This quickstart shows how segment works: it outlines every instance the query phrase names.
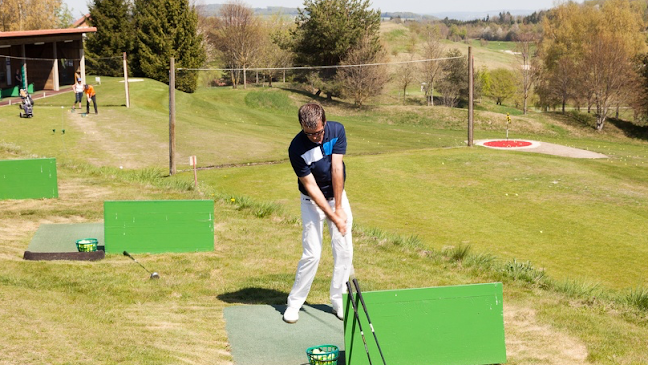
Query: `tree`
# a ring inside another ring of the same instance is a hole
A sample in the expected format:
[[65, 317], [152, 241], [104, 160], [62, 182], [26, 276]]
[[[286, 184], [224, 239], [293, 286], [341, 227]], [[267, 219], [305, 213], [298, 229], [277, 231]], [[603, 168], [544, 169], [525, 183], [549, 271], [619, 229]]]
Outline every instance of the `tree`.
[[[486, 94], [487, 94], [490, 89], [491, 85], [491, 76], [489, 70], [485, 66], [481, 66], [483, 67], [476, 73], [475, 78], [475, 99], [481, 100], [481, 97]], [[477, 90], [477, 85], [479, 85], [479, 93]]]
[[543, 23], [544, 35], [541, 46], [543, 62], [547, 70], [543, 74], [541, 99], [548, 100], [553, 89], [559, 89], [564, 111], [567, 100], [587, 100], [588, 110], [593, 103], [596, 107], [597, 131], [602, 129], [611, 105], [620, 103], [630, 95], [624, 91], [632, 79], [637, 77], [633, 70], [632, 60], [646, 49], [646, 42], [641, 32], [644, 28], [641, 4], [625, 0], [612, 0], [597, 4], [587, 2], [581, 5], [571, 2], [563, 4], [549, 12]]
[[468, 62], [467, 57], [462, 55], [458, 49], [453, 49], [447, 52], [446, 56], [448, 59], [443, 61], [441, 67], [443, 75], [439, 84], [439, 88], [446, 106], [452, 107], [456, 107], [461, 97], [467, 98], [468, 94]]
[[[434, 104], [433, 99], [434, 85], [441, 69], [441, 61], [429, 61], [421, 64], [421, 77], [428, 106], [433, 106]], [[428, 28], [427, 33], [427, 38], [422, 50], [422, 55], [424, 59], [429, 59], [431, 60], [441, 58], [444, 50], [439, 41], [439, 35], [438, 28]]]
[[631, 94], [630, 105], [634, 111], [634, 119], [642, 118], [645, 119], [648, 115], [648, 54], [645, 53], [637, 57], [637, 61], [635, 64], [635, 70], [639, 76], [636, 80], [635, 85], [635, 92]]
[[[297, 26], [293, 34], [295, 41], [293, 45], [297, 64], [316, 66], [338, 66], [348, 51], [358, 45], [361, 40], [366, 37], [371, 52], [376, 55], [383, 50], [379, 40], [380, 16], [380, 10], [371, 10], [369, 0], [305, 0], [303, 9], [299, 9], [299, 13], [295, 21]], [[320, 71], [320, 78], [325, 82], [334, 78], [336, 71], [333, 67]], [[334, 89], [331, 85], [324, 85], [330, 99]]]
[[[347, 97], [352, 98], [356, 106], [362, 106], [365, 101], [371, 97], [379, 95], [389, 79], [385, 65], [371, 65], [369, 66], [357, 66], [341, 68], [338, 72], [336, 78], [341, 87], [342, 94]], [[385, 52], [375, 53], [374, 47], [370, 38], [368, 37], [362, 39], [355, 47], [351, 49], [341, 63], [343, 65], [357, 65], [377, 63], [382, 63], [386, 58]]]
[[496, 104], [501, 105], [506, 100], [512, 98], [516, 90], [515, 80], [515, 76], [513, 72], [507, 69], [499, 68], [490, 72], [490, 87], [488, 94], [496, 100]]
[[87, 63], [88, 71], [92, 73], [110, 76], [123, 76], [122, 56], [125, 51], [132, 60], [135, 40], [134, 29], [132, 19], [132, 14], [128, 0], [95, 0], [89, 6], [90, 24], [97, 28], [97, 32], [88, 34], [85, 44], [85, 50], [87, 57]]
[[[197, 33], [197, 15], [195, 7], [189, 5], [189, 0], [135, 0], [135, 10], [134, 15], [136, 30], [136, 56], [137, 69], [142, 75], [165, 83], [169, 83], [169, 66], [170, 58], [174, 57], [177, 68], [197, 68], [203, 65], [206, 57], [201, 35]], [[190, 70], [180, 70], [176, 78], [176, 89], [187, 92], [194, 92], [197, 86], [197, 72]]]
[[518, 35], [518, 40], [516, 44], [517, 53], [517, 57], [519, 61], [521, 83], [520, 88], [522, 92], [523, 106], [523, 114], [527, 114], [528, 100], [533, 83], [535, 79], [535, 65], [532, 59], [534, 57], [533, 50], [535, 43], [534, 35], [530, 33]]
[[0, 25], [3, 31], [15, 31], [45, 29], [49, 29], [56, 28], [59, 24], [59, 17], [62, 0], [0, 0]]
[[57, 28], [67, 28], [71, 27], [75, 20], [72, 14], [72, 9], [70, 9], [66, 3], [62, 3], [57, 12]]
[[[263, 46], [261, 54], [260, 63], [261, 67], [266, 67], [270, 69], [263, 71], [269, 80], [269, 86], [272, 87], [272, 79], [277, 75], [278, 71], [271, 68], [283, 68], [291, 66], [293, 61], [293, 54], [287, 48], [281, 46], [290, 42], [290, 25], [283, 22], [281, 17], [276, 16], [264, 25], [263, 36]], [[284, 74], [285, 77], [285, 69]]]
[[541, 102], [554, 103], [549, 101], [557, 98], [561, 100], [563, 114], [568, 100], [574, 97], [576, 92], [575, 88], [580, 83], [575, 81], [579, 77], [579, 72], [584, 55], [587, 36], [594, 25], [593, 20], [595, 10], [591, 7], [583, 6], [573, 2], [567, 2], [551, 10], [543, 20], [543, 37], [539, 47], [543, 63], [546, 71], [542, 73], [544, 79], [542, 80], [543, 88], [540, 96]]
[[[232, 68], [241, 68], [245, 69], [256, 63], [262, 50], [264, 33], [259, 19], [255, 17], [252, 9], [240, 3], [227, 3], [220, 8], [218, 17], [213, 20], [213, 26], [209, 33], [208, 38], [214, 47], [220, 50], [223, 56], [224, 63]], [[238, 78], [238, 71], [231, 74], [233, 88], [237, 88]], [[246, 87], [245, 73], [243, 73], [244, 81], [244, 87]]]
[[603, 36], [593, 40], [590, 49], [586, 55], [585, 62], [591, 72], [587, 80], [587, 85], [592, 91], [593, 96], [596, 108], [596, 128], [598, 131], [602, 130], [606, 120], [610, 106], [632, 78], [632, 67], [617, 39]]
[[646, 49], [645, 38], [639, 33], [643, 28], [643, 22], [637, 3], [631, 3], [627, 0], [614, 0], [604, 3], [598, 15], [598, 21], [599, 27], [595, 28], [587, 45], [584, 63], [587, 73], [586, 83], [592, 93], [596, 109], [596, 129], [599, 131], [603, 129], [609, 109], [615, 103], [619, 103], [621, 98], [626, 95], [625, 90], [631, 81], [638, 77], [633, 68], [632, 61]]
[[415, 66], [411, 63], [405, 63], [398, 67], [394, 76], [395, 81], [402, 91], [402, 100], [404, 106], [406, 102], [407, 87], [415, 80]]

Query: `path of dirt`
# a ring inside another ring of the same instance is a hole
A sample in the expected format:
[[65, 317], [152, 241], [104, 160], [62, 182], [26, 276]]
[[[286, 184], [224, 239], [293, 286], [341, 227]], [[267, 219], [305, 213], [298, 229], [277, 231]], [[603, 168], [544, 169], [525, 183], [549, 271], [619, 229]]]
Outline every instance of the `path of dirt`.
[[578, 339], [547, 324], [540, 323], [534, 310], [510, 305], [505, 305], [504, 315], [507, 358], [518, 364], [541, 364], [564, 365], [583, 365], [590, 364], [587, 360], [588, 352], [586, 346]]
[[541, 153], [546, 154], [565, 157], [576, 158], [596, 159], [601, 158], [608, 158], [608, 156], [606, 155], [590, 151], [544, 142], [525, 140], [519, 140], [522, 141], [530, 142], [532, 146], [524, 147], [495, 147], [485, 146], [484, 143], [492, 141], [499, 141], [497, 140], [476, 140], [474, 143], [483, 147], [502, 150], [513, 150], [517, 151]]

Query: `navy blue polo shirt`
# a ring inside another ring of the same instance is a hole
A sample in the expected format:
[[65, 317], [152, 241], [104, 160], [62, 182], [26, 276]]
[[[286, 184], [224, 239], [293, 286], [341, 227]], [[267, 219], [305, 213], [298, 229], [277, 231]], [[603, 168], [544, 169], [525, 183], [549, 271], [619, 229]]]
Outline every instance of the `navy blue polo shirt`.
[[[332, 173], [332, 154], [345, 154], [347, 146], [345, 130], [343, 125], [334, 121], [327, 121], [325, 125], [324, 137], [321, 144], [313, 143], [302, 130], [295, 136], [290, 145], [288, 151], [291, 164], [297, 176], [302, 177], [312, 173], [320, 189], [326, 198], [333, 198]], [[305, 195], [309, 195], [302, 183], [298, 179], [299, 191]], [[344, 179], [346, 179], [346, 171], [344, 166]]]

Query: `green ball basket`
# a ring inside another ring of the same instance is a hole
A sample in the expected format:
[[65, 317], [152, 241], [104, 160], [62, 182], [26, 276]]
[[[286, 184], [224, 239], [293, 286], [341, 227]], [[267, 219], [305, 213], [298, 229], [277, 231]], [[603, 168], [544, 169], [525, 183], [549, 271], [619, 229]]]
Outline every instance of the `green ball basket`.
[[97, 251], [98, 240], [94, 238], [84, 238], [86, 239], [81, 239], [76, 241], [77, 250], [80, 252], [93, 252]]
[[320, 346], [311, 347], [306, 350], [306, 354], [308, 358], [310, 365], [336, 365], [338, 360], [339, 354], [339, 348], [334, 345], [318, 345]]

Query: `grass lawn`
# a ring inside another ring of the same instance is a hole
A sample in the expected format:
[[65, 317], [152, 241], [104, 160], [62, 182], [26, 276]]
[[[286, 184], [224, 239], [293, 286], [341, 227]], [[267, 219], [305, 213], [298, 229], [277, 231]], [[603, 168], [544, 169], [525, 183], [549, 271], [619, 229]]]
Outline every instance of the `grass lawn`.
[[[97, 92], [100, 114], [83, 117], [69, 112], [72, 93], [36, 101], [35, 118], [21, 121], [13, 107], [1, 107], [0, 159], [56, 156], [59, 168], [59, 199], [0, 201], [0, 322], [1, 363], [171, 363], [232, 364], [221, 310], [232, 304], [285, 304], [300, 253], [296, 179], [285, 157], [288, 144], [298, 130], [296, 108], [313, 96], [290, 89], [200, 89], [194, 94], [177, 93], [177, 168], [188, 170], [188, 156], [197, 154], [200, 167], [219, 166], [199, 171], [200, 189], [193, 191], [193, 175], [189, 170], [168, 178], [168, 98], [165, 85], [149, 80], [131, 84], [131, 109], [123, 107], [123, 83], [104, 76]], [[504, 281], [508, 364], [648, 364], [648, 334], [646, 261], [647, 255], [648, 156], [646, 139], [627, 138], [614, 124], [599, 134], [574, 119], [550, 113], [514, 116], [511, 133], [515, 136], [587, 149], [609, 155], [605, 160], [580, 160], [530, 153], [464, 147], [466, 110], [438, 107], [373, 105], [358, 110], [340, 102], [324, 101], [329, 119], [344, 122], [348, 132], [347, 185], [356, 224], [354, 265], [365, 290], [423, 287], [497, 281]], [[146, 272], [122, 255], [109, 255], [99, 263], [22, 261], [22, 255], [40, 223], [101, 222], [104, 200], [149, 199], [215, 199], [215, 251], [206, 253], [141, 255], [136, 258], [163, 277], [151, 282]], [[505, 118], [487, 105], [476, 113], [475, 138], [503, 138]], [[327, 303], [331, 256], [328, 246], [308, 303]]]

